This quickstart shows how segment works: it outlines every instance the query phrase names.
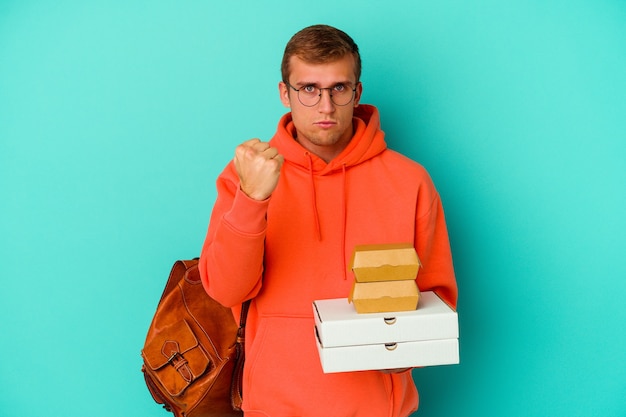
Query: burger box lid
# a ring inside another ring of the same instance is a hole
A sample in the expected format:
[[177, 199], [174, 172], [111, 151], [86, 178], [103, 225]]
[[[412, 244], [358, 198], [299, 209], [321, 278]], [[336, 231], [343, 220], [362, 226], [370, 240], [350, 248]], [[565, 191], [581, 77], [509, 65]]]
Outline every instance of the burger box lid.
[[357, 282], [387, 281], [404, 280], [415, 280], [420, 266], [420, 262], [415, 249], [412, 243], [399, 243], [395, 244], [361, 245], [355, 246], [350, 263], [350, 268], [354, 273]]

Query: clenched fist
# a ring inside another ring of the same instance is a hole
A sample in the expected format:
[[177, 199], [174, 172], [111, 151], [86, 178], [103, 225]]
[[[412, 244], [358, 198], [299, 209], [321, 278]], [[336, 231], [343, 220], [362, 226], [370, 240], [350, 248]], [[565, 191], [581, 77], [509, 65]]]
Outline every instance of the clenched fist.
[[240, 187], [243, 192], [253, 199], [261, 201], [267, 199], [272, 193], [277, 185], [282, 165], [284, 161], [284, 157], [278, 153], [277, 149], [270, 146], [268, 142], [263, 142], [258, 139], [251, 139], [237, 146], [235, 151], [234, 164], [238, 175], [240, 179]]

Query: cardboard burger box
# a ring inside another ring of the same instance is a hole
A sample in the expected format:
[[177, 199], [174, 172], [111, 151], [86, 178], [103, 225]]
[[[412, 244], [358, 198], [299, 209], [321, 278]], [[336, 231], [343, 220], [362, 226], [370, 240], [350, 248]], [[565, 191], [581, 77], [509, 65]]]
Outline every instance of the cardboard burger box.
[[415, 310], [419, 300], [419, 290], [416, 283], [416, 278], [421, 265], [416, 251], [411, 243], [402, 243], [400, 244], [366, 245], [359, 245], [355, 247], [350, 263], [350, 267], [354, 273], [355, 279], [349, 298], [358, 313], [368, 313]]
[[457, 313], [433, 292], [422, 292], [417, 310], [363, 314], [357, 312], [347, 299], [318, 300], [313, 302], [317, 346], [323, 371], [328, 373], [455, 364], [459, 364], [459, 349], [458, 340], [459, 334]]

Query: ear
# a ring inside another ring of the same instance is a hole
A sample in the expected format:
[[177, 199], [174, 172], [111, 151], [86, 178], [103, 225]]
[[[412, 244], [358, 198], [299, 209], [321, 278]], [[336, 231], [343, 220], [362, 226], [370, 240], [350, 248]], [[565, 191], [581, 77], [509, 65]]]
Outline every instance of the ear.
[[278, 85], [279, 92], [279, 96], [282, 103], [285, 107], [290, 108], [289, 88], [282, 80]]
[[361, 98], [363, 87], [362, 89], [362, 84], [363, 83], [359, 82], [356, 88], [354, 100], [354, 107], [356, 108], [359, 104]]

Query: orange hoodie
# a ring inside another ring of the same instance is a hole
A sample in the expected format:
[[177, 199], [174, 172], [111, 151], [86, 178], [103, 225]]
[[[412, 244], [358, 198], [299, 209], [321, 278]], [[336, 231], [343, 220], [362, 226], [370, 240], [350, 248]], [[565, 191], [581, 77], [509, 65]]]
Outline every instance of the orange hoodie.
[[323, 374], [317, 352], [311, 303], [314, 299], [347, 298], [354, 279], [347, 265], [355, 245], [413, 242], [423, 265], [417, 280], [421, 291], [434, 290], [452, 306], [456, 305], [457, 291], [445, 221], [440, 199], [428, 174], [421, 165], [387, 148], [376, 107], [360, 104], [355, 110], [353, 139], [343, 152], [328, 164], [302, 147], [292, 138], [295, 130], [289, 113], [282, 117], [271, 143], [285, 158], [278, 186], [267, 201], [254, 201], [239, 190], [239, 180], [232, 161], [217, 179], [217, 197], [200, 260], [200, 270], [204, 286], [209, 294], [224, 305], [232, 307], [237, 318], [240, 303], [254, 297], [248, 314], [243, 392], [245, 416], [281, 417], [304, 416], [406, 416], [417, 409], [418, 397], [410, 371], [394, 374], [372, 371]]

